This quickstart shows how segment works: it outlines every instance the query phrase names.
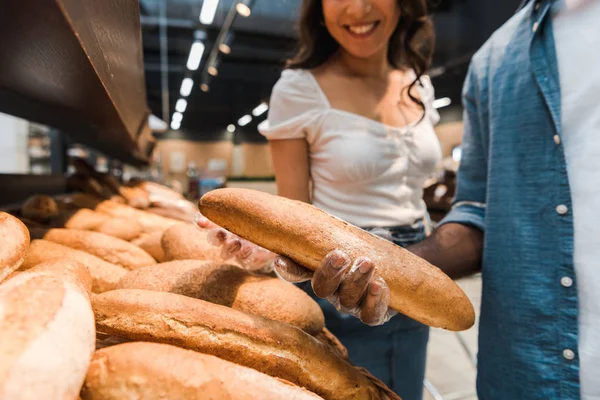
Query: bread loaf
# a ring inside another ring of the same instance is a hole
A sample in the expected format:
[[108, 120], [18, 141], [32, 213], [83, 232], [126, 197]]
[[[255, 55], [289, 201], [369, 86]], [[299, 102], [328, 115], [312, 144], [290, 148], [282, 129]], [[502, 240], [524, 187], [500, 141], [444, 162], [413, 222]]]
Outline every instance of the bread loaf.
[[94, 349], [95, 339], [94, 318], [87, 293], [92, 280], [84, 266], [71, 260], [57, 259], [17, 275], [0, 286], [0, 399], [39, 400], [53, 400], [76, 399], [83, 383]]
[[155, 232], [141, 237], [131, 241], [132, 244], [136, 245], [145, 251], [153, 257], [156, 261], [161, 263], [165, 261], [165, 255], [163, 250], [161, 241], [163, 234], [162, 232]]
[[20, 267], [25, 257], [29, 245], [30, 239], [29, 232], [26, 226], [18, 219], [4, 212], [0, 212], [0, 283]]
[[37, 195], [29, 198], [24, 202], [21, 208], [21, 216], [28, 219], [38, 222], [46, 222], [53, 218], [57, 217], [59, 214], [59, 210], [57, 204], [51, 196]]
[[166, 399], [205, 400], [211, 399], [218, 400], [228, 399], [245, 400], [300, 400], [319, 399], [319, 397], [290, 383], [275, 379], [254, 370], [228, 362], [213, 356], [198, 353], [163, 344], [137, 342], [118, 345], [95, 352], [81, 395], [83, 400], [162, 400]]
[[93, 280], [92, 289], [93, 293], [100, 293], [106, 291], [115, 289], [119, 280], [128, 272], [123, 267], [109, 263], [91, 254], [52, 242], [45, 240], [33, 240], [30, 246], [24, 261], [20, 269], [27, 270], [43, 262], [57, 258], [67, 258], [79, 262], [87, 267]]
[[324, 327], [324, 315], [318, 304], [304, 292], [293, 285], [272, 277], [253, 275], [238, 267], [210, 261], [186, 260], [188, 261], [175, 261], [156, 265], [129, 272], [117, 285], [119, 289], [139, 289], [171, 292], [230, 307], [248, 313], [283, 322], [296, 326], [310, 334], [318, 334]]
[[371, 381], [357, 369], [340, 358], [327, 346], [301, 330], [290, 325], [245, 313], [223, 306], [171, 293], [139, 290], [116, 290], [94, 296], [93, 304], [98, 332], [125, 337], [131, 340], [167, 343], [213, 355], [232, 362], [252, 368], [272, 376], [287, 380], [299, 386], [304, 387], [328, 400], [357, 399], [365, 400], [381, 398], [379, 390]]
[[93, 229], [94, 231], [118, 238], [126, 241], [130, 241], [140, 236], [143, 231], [141, 224], [134, 220], [129, 220], [122, 218], [114, 218], [114, 217], [106, 220]]
[[180, 223], [165, 231], [161, 241], [166, 261], [181, 260], [210, 260], [221, 261], [220, 248], [212, 245], [207, 241], [207, 231], [199, 228], [191, 223]]
[[130, 270], [132, 270], [151, 265], [156, 264], [154, 258], [138, 247], [126, 241], [97, 232], [69, 229], [57, 229], [43, 230], [32, 228], [30, 230], [32, 237], [39, 239], [43, 239], [92, 254], [110, 263], [118, 265]]
[[363, 256], [369, 257], [375, 264], [377, 274], [385, 280], [391, 291], [390, 307], [424, 324], [456, 331], [468, 329], [474, 324], [475, 316], [473, 306], [463, 291], [444, 273], [424, 260], [402, 248], [332, 216], [309, 204], [247, 189], [221, 189], [208, 192], [199, 202], [200, 212], [216, 224], [242, 237], [274, 252], [288, 257], [300, 264], [314, 270], [318, 268], [322, 259], [330, 252], [337, 249], [344, 251], [354, 259]]
[[128, 241], [138, 237], [143, 231], [141, 224], [134, 220], [121, 218], [117, 218], [85, 208], [73, 210], [65, 210], [61, 211], [58, 217], [52, 220], [52, 227], [63, 227], [69, 229], [74, 229], [95, 231]]
[[180, 221], [163, 217], [158, 215], [134, 208], [127, 205], [108, 200], [100, 200], [91, 196], [83, 194], [76, 194], [64, 198], [64, 201], [82, 208], [88, 208], [114, 217], [127, 219], [136, 221], [142, 225], [144, 232], [149, 233], [158, 231], [163, 232], [170, 227], [180, 223]]

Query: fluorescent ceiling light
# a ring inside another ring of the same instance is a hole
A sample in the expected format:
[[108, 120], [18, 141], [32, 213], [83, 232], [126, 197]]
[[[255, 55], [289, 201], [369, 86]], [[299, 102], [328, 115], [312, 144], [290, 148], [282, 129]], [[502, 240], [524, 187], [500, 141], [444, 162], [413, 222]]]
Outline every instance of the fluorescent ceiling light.
[[197, 41], [192, 44], [190, 52], [187, 63], [187, 67], [189, 70], [194, 71], [198, 69], [205, 49], [205, 45], [200, 41]]
[[171, 129], [173, 130], [177, 130], [179, 129], [181, 125], [181, 121], [177, 121], [173, 120], [172, 122], [171, 120]]
[[251, 1], [247, 0], [242, 0], [242, 1], [236, 4], [236, 11], [243, 17], [249, 17], [251, 14], [251, 9], [250, 7]]
[[236, 128], [235, 125], [231, 124], [229, 126], [228, 124], [227, 131], [231, 133], [235, 132]]
[[238, 120], [238, 125], [242, 127], [248, 125], [252, 120], [252, 116], [250, 115], [246, 115], [244, 116]]
[[437, 109], [445, 107], [451, 105], [452, 102], [450, 98], [446, 97], [445, 97], [443, 98], [442, 98], [434, 100], [433, 105], [433, 107]]
[[183, 114], [179, 112], [175, 112], [172, 117], [172, 121], [174, 121], [181, 122], [183, 118]]
[[199, 19], [202, 24], [209, 25], [213, 23], [218, 6], [219, 0], [204, 0], [199, 18]]
[[179, 99], [176, 104], [175, 107], [176, 111], [180, 112], [181, 113], [185, 112], [187, 107], [187, 101], [184, 99]]
[[180, 93], [182, 97], [186, 97], [190, 95], [193, 88], [194, 81], [190, 78], [184, 78], [181, 85], [180, 92]]
[[257, 117], [263, 114], [267, 111], [268, 111], [269, 107], [266, 103], [261, 103], [260, 105], [255, 108], [252, 112], [252, 114], [256, 117]]

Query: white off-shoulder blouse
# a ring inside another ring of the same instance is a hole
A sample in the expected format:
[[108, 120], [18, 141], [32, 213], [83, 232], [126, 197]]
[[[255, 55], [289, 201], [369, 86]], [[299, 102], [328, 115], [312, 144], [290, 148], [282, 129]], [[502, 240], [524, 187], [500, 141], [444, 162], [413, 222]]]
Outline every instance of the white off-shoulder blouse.
[[259, 127], [260, 133], [270, 140], [278, 140], [303, 138], [309, 143], [310, 163], [310, 173], [312, 181], [312, 204], [327, 212], [360, 227], [388, 227], [412, 224], [425, 216], [426, 208], [422, 199], [424, 182], [433, 173], [442, 156], [440, 144], [433, 128], [439, 120], [439, 115], [433, 106], [434, 90], [428, 77], [421, 77], [422, 86], [417, 86], [426, 109], [424, 118], [406, 127], [389, 126], [357, 114], [333, 108], [311, 72], [304, 70], [285, 70], [273, 89], [268, 117]]

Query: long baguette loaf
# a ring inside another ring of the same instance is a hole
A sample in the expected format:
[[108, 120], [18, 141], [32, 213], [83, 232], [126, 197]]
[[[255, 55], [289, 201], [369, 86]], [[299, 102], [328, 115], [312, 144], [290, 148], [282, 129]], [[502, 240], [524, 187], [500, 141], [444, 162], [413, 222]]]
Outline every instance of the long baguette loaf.
[[155, 264], [157, 264], [153, 257], [138, 247], [126, 241], [97, 232], [69, 229], [56, 229], [44, 230], [32, 228], [30, 230], [32, 237], [39, 239], [43, 239], [92, 254], [110, 263], [118, 265], [130, 270], [136, 269]]
[[271, 377], [254, 370], [208, 355], [195, 352], [164, 344], [141, 342], [134, 342], [113, 346], [96, 352], [92, 361], [81, 395], [83, 400], [134, 400], [138, 399], [151, 400], [178, 399], [192, 400], [225, 399], [248, 400], [299, 400], [320, 399], [316, 395], [283, 381]]
[[0, 399], [5, 400], [64, 400], [77, 398], [88, 368], [94, 350], [95, 340], [94, 318], [88, 296], [91, 280], [86, 268], [80, 264], [66, 259], [58, 259], [42, 264], [28, 271], [20, 273], [0, 286]]
[[363, 373], [340, 358], [324, 344], [301, 330], [289, 325], [248, 314], [226, 307], [171, 293], [140, 290], [117, 290], [96, 295], [93, 299], [93, 306], [96, 318], [97, 330], [102, 333], [126, 337], [131, 340], [167, 343], [213, 355], [232, 362], [252, 368], [272, 376], [287, 380], [299, 386], [304, 387], [328, 400], [356, 399], [367, 400], [381, 398], [379, 390]]
[[89, 209], [83, 208], [78, 210], [68, 211], [62, 211], [57, 219], [52, 221], [54, 227], [94, 231], [118, 238], [128, 241], [137, 237], [142, 233], [143, 229], [141, 225], [136, 221], [131, 219], [119, 218], [114, 217]]
[[126, 275], [127, 270], [120, 266], [109, 263], [91, 254], [52, 242], [45, 240], [33, 240], [28, 251], [20, 270], [28, 270], [43, 262], [56, 258], [67, 258], [79, 262], [87, 267], [93, 279], [92, 292], [99, 293], [115, 289], [121, 278]]
[[30, 236], [27, 227], [18, 219], [4, 212], [0, 212], [0, 283], [20, 267], [25, 257], [30, 241]]
[[440, 270], [422, 259], [396, 245], [340, 220], [309, 204], [248, 189], [221, 189], [208, 192], [199, 202], [200, 212], [215, 223], [242, 237], [274, 252], [288, 257], [302, 265], [314, 270], [318, 268], [322, 259], [330, 252], [337, 249], [343, 250], [355, 259], [361, 256], [368, 256], [376, 264], [376, 273], [385, 280], [391, 291], [390, 307], [424, 324], [456, 331], [468, 329], [474, 324], [475, 316], [472, 304], [459, 286]]
[[131, 241], [131, 243], [139, 247], [145, 251], [153, 257], [157, 262], [161, 263], [166, 261], [164, 250], [163, 250], [161, 241], [163, 234], [162, 232], [155, 232], [138, 238]]
[[109, 200], [101, 200], [89, 195], [81, 194], [75, 194], [63, 198], [63, 201], [81, 208], [88, 208], [115, 217], [134, 220], [141, 224], [145, 233], [150, 233], [158, 231], [162, 232], [174, 225], [180, 223], [180, 221], [164, 217]]
[[117, 287], [121, 289], [142, 289], [175, 293], [230, 307], [245, 312], [296, 326], [310, 334], [318, 334], [324, 327], [324, 315], [318, 304], [304, 292], [293, 285], [271, 277], [253, 275], [238, 267], [210, 261], [187, 260], [164, 263], [132, 271], [123, 277]]

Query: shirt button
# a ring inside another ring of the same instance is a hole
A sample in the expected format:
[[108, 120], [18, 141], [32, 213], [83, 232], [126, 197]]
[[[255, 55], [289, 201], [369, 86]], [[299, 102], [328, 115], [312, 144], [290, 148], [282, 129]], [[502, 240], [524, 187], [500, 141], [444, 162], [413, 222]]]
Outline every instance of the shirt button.
[[537, 23], [536, 21], [533, 25], [532, 31], [535, 33], [536, 32], [537, 32], [539, 25], [538, 21]]
[[560, 145], [561, 143], [561, 139], [559, 135], [554, 135], [554, 137], [553, 138], [556, 145]]
[[570, 349], [567, 349], [563, 350], [563, 357], [568, 360], [573, 360], [575, 357], [575, 353]]
[[566, 277], [561, 278], [561, 285], [566, 288], [570, 288], [573, 284], [573, 280], [569, 277], [564, 276]]
[[568, 207], [565, 205], [560, 205], [556, 207], [556, 212], [561, 215], [565, 215], [568, 211]]

